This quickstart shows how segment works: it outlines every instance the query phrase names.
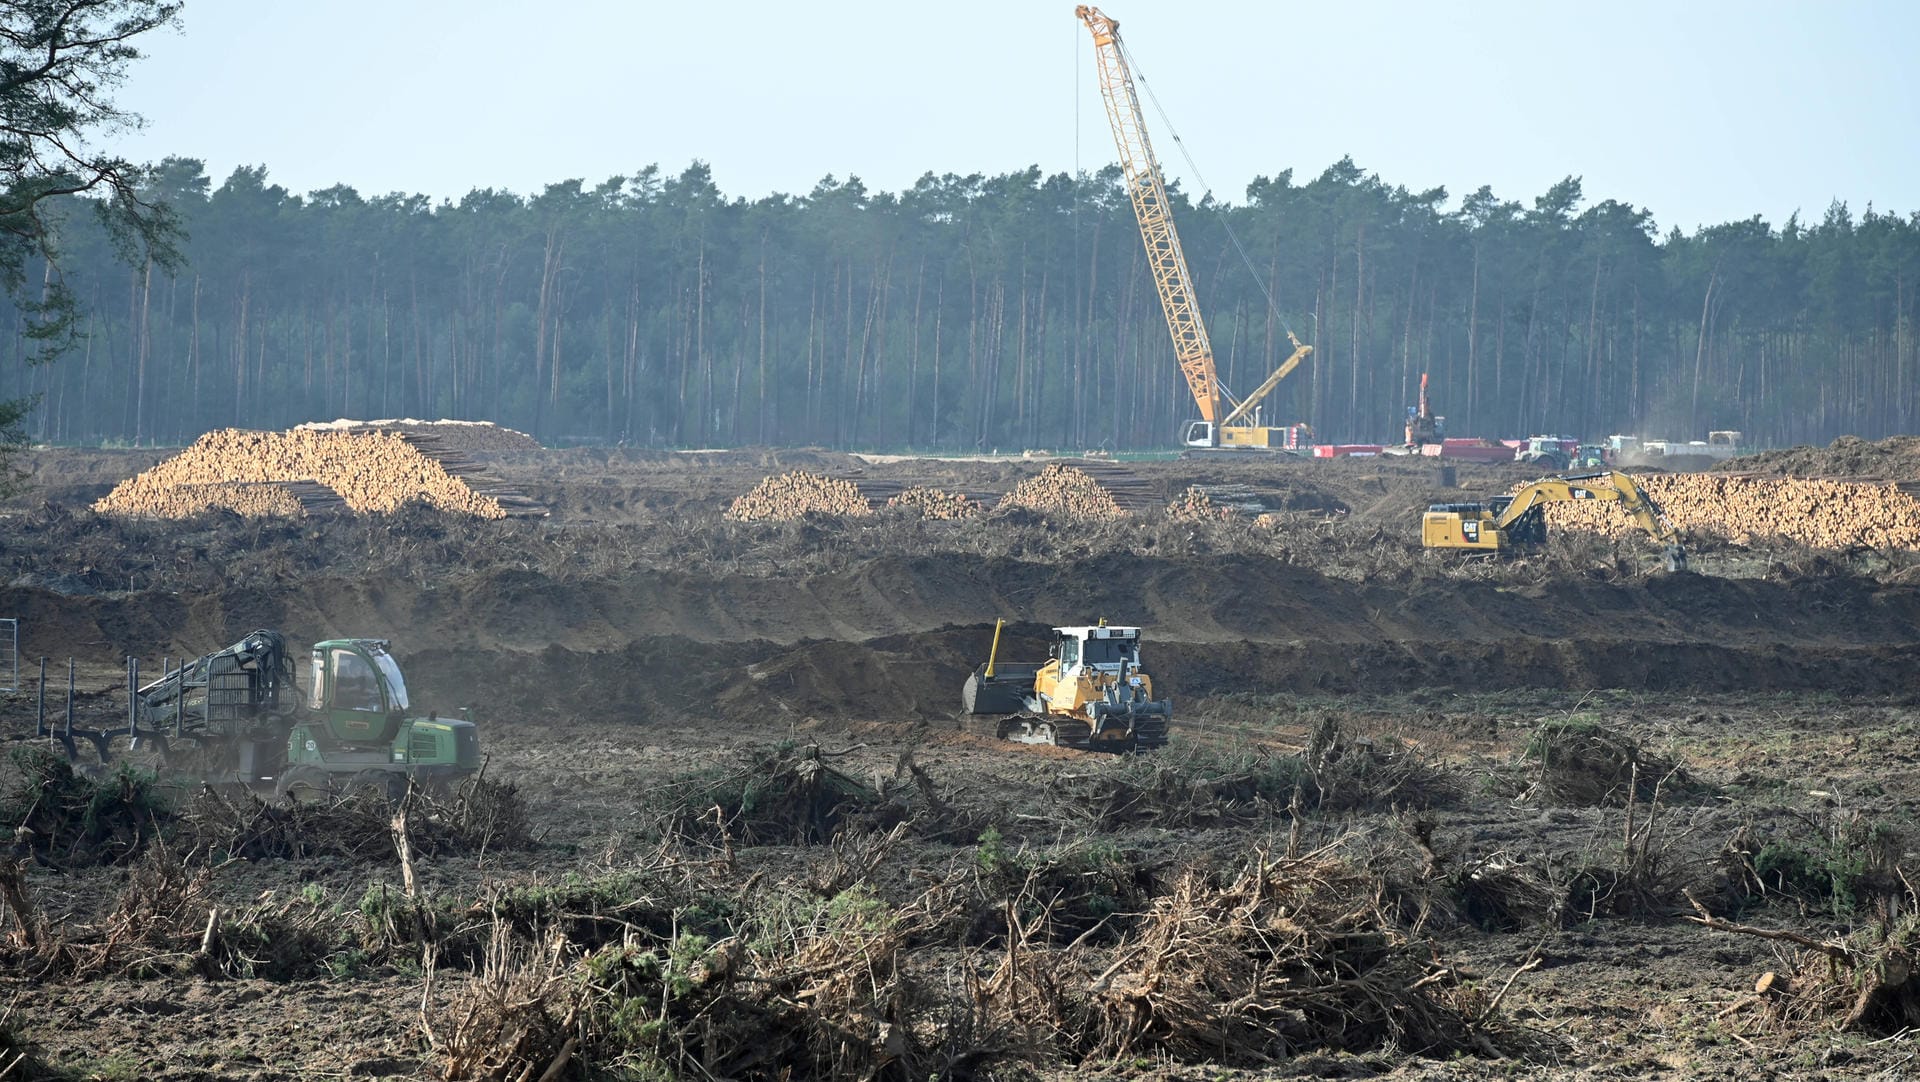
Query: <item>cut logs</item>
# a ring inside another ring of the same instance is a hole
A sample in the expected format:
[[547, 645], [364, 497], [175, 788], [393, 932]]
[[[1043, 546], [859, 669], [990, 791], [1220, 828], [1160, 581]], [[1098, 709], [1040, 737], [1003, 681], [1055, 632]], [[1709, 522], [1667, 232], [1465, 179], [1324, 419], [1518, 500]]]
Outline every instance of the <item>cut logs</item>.
[[[414, 438], [395, 432], [298, 429], [283, 433], [228, 429], [208, 433], [179, 454], [120, 484], [93, 506], [96, 511], [109, 514], [177, 518], [223, 507], [247, 515], [302, 514], [337, 503], [354, 512], [392, 512], [417, 501], [447, 511], [496, 520], [510, 513], [500, 497], [478, 491], [455, 471], [462, 464], [434, 448], [418, 446]], [[514, 513], [539, 513], [516, 494], [500, 493], [514, 504]]]
[[866, 516], [872, 513], [871, 507], [853, 482], [803, 471], [795, 471], [785, 474], [767, 477], [753, 489], [734, 500], [724, 517], [736, 521], [789, 520], [812, 514], [851, 516]]
[[353, 420], [344, 418], [329, 422], [311, 422], [297, 426], [294, 431], [324, 431], [364, 434], [370, 432], [388, 432], [405, 434], [411, 437], [431, 437], [448, 450], [477, 451], [516, 450], [538, 450], [542, 445], [530, 435], [489, 422], [445, 419], [430, 421], [414, 419]]
[[955, 520], [975, 517], [983, 513], [984, 509], [966, 495], [929, 487], [914, 486], [906, 489], [886, 500], [885, 506], [890, 509], [900, 509], [928, 520]]
[[[1920, 548], [1920, 501], [1896, 484], [1706, 473], [1638, 476], [1636, 481], [1683, 534], [1712, 534], [1743, 542], [1758, 538], [1783, 538], [1817, 548], [1840, 549], [1859, 547], [1903, 549]], [[1576, 501], [1546, 505], [1549, 528], [1595, 532], [1611, 536], [1631, 535], [1637, 528], [1612, 502]]]
[[1167, 506], [1166, 514], [1169, 519], [1176, 521], [1214, 521], [1232, 518], [1235, 512], [1231, 507], [1215, 503], [1206, 490], [1199, 486], [1189, 486], [1181, 496]]
[[1085, 472], [1067, 465], [1056, 463], [1045, 467], [1040, 474], [1020, 482], [1000, 502], [997, 509], [1020, 508], [1072, 518], [1116, 517], [1124, 513], [1111, 493]]

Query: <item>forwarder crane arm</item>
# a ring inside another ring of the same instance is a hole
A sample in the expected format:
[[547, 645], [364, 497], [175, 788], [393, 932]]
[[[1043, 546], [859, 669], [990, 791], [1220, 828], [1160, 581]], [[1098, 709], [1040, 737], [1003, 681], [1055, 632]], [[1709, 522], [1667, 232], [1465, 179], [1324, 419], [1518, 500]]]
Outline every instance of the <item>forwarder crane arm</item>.
[[138, 689], [138, 698], [149, 711], [157, 714], [198, 689], [206, 689], [217, 667], [237, 672], [260, 672], [256, 683], [277, 702], [279, 693], [294, 688], [294, 667], [282, 633], [269, 630], [257, 630], [235, 644], [187, 663]]
[[1208, 335], [1197, 309], [1192, 279], [1174, 224], [1162, 174], [1151, 147], [1134, 82], [1121, 45], [1117, 22], [1091, 6], [1081, 5], [1075, 9], [1093, 36], [1103, 98], [1121, 160], [1123, 172], [1146, 249], [1149, 264], [1174, 343], [1177, 360], [1204, 421], [1214, 422], [1219, 419], [1221, 400], [1226, 396], [1220, 384]]

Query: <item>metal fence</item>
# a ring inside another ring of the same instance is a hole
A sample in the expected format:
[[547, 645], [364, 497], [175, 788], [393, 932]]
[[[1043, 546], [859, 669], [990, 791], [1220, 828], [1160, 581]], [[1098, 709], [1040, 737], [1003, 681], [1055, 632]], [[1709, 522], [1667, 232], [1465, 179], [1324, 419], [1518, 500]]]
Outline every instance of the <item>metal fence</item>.
[[0, 691], [11, 692], [17, 691], [19, 686], [19, 620], [15, 618], [0, 619], [0, 649], [5, 651], [0, 657], [0, 672], [4, 672], [6, 682]]

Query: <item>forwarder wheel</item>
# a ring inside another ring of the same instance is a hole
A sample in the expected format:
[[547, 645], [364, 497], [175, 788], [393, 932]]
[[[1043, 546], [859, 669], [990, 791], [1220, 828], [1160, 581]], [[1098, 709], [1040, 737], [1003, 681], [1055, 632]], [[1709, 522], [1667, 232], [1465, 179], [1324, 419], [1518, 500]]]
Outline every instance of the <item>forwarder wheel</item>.
[[280, 801], [297, 804], [318, 804], [331, 802], [334, 792], [328, 772], [311, 764], [295, 766], [283, 773], [276, 784], [275, 790], [276, 796]]
[[406, 795], [408, 788], [407, 776], [394, 771], [368, 768], [357, 773], [347, 782], [346, 793], [350, 795], [368, 792], [377, 794], [389, 804], [398, 804]]

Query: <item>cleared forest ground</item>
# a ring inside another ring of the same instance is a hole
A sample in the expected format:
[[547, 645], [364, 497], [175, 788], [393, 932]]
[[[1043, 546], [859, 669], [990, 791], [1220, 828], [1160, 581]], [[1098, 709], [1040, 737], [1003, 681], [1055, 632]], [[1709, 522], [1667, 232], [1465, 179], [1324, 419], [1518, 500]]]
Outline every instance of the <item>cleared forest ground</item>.
[[[586, 449], [485, 453], [488, 469], [554, 512], [546, 521], [478, 522], [418, 509], [360, 519], [111, 521], [85, 507], [158, 453], [45, 451], [30, 463], [38, 490], [0, 511], [0, 615], [22, 619], [24, 653], [81, 663], [83, 712], [125, 711], [111, 679], [124, 655], [191, 657], [266, 625], [304, 642], [339, 633], [391, 637], [420, 707], [474, 707], [490, 762], [525, 820], [483, 845], [432, 834], [416, 907], [404, 904], [392, 844], [354, 844], [350, 817], [307, 849], [212, 856], [234, 840], [187, 786], [153, 820], [169, 847], [135, 828], [44, 852], [22, 875], [64, 946], [7, 946], [13, 1032], [46, 1064], [94, 1077], [269, 1079], [334, 1074], [428, 1078], [478, 1068], [475, 1047], [512, 1045], [537, 1076], [575, 1035], [562, 1075], [789, 1077], [1719, 1076], [1900, 1074], [1920, 991], [1899, 974], [1914, 948], [1907, 881], [1920, 767], [1920, 589], [1908, 554], [1702, 539], [1690, 575], [1663, 576], [1645, 540], [1566, 537], [1524, 561], [1458, 563], [1419, 551], [1416, 512], [1428, 502], [1503, 491], [1526, 472], [1462, 467], [1460, 491], [1440, 490], [1430, 463], [1213, 459], [1124, 465], [1128, 498], [1165, 505], [1196, 484], [1249, 490], [1270, 519], [1176, 520], [1150, 509], [1099, 522], [1027, 513], [939, 522], [902, 514], [738, 524], [722, 513], [766, 476], [800, 468], [850, 480], [876, 499], [917, 485], [990, 498], [1039, 473], [1043, 462], [874, 461], [824, 452], [650, 453]], [[1047, 625], [1104, 618], [1146, 626], [1146, 663], [1176, 700], [1174, 745], [1134, 760], [992, 744], [957, 729], [958, 687], [1000, 616], [1014, 620], [1004, 652], [1035, 653]], [[533, 982], [544, 957], [559, 983], [515, 986], [521, 1030], [478, 1026], [505, 973]], [[151, 886], [172, 873], [208, 908], [152, 920]], [[10, 750], [30, 744], [32, 699], [15, 694], [2, 706]], [[303, 946], [286, 959], [247, 938], [264, 929]], [[222, 945], [198, 953], [209, 907]], [[25, 792], [16, 760], [0, 798]]]

